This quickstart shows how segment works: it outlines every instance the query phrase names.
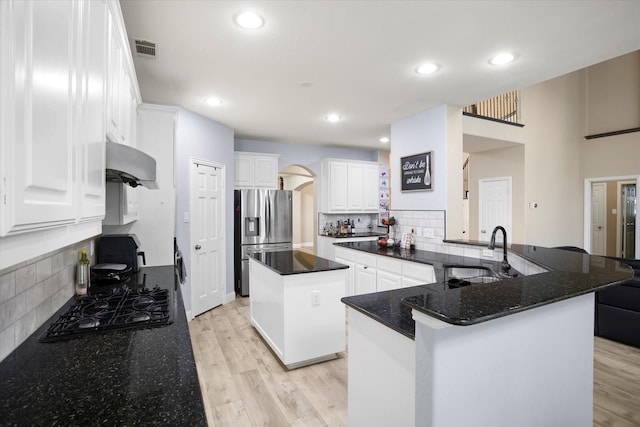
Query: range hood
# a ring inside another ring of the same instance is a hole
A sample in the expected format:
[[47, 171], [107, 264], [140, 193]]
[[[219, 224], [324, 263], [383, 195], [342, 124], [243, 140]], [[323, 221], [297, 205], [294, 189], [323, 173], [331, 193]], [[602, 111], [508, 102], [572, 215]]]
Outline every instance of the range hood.
[[141, 151], [123, 144], [106, 141], [106, 179], [109, 181], [123, 182], [133, 187], [140, 185], [150, 189], [159, 189], [156, 180], [156, 162], [154, 158]]

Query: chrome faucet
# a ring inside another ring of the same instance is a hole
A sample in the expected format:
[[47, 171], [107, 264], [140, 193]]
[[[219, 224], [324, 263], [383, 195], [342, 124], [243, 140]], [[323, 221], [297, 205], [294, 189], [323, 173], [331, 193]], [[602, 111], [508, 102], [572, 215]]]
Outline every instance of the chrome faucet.
[[496, 231], [501, 230], [503, 234], [503, 255], [502, 268], [502, 272], [508, 275], [511, 268], [510, 264], [508, 263], [507, 256], [507, 233], [504, 227], [500, 226], [496, 226], [493, 231], [491, 237], [488, 249], [493, 250], [495, 249], [495, 243]]

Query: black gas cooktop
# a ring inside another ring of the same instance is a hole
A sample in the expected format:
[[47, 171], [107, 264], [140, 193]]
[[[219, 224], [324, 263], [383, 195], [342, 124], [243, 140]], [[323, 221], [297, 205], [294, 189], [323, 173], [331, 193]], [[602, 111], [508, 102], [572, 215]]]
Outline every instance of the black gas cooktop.
[[93, 334], [117, 330], [160, 327], [170, 325], [173, 321], [170, 308], [170, 296], [168, 290], [155, 287], [151, 289], [143, 288], [139, 289], [123, 288], [118, 288], [92, 295], [82, 296], [76, 296], [69, 309], [50, 325], [46, 332], [37, 340], [41, 342], [50, 342], [70, 339]]

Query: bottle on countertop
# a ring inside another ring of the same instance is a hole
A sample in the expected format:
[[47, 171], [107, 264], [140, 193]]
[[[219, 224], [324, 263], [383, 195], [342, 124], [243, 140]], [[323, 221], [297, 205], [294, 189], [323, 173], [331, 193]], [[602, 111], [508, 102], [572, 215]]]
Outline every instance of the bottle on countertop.
[[354, 234], [356, 233], [355, 224], [354, 220], [352, 218], [351, 220], [351, 230], [350, 234]]
[[86, 295], [89, 284], [89, 279], [90, 263], [85, 249], [81, 249], [81, 257], [79, 261], [77, 266], [76, 289], [76, 295]]

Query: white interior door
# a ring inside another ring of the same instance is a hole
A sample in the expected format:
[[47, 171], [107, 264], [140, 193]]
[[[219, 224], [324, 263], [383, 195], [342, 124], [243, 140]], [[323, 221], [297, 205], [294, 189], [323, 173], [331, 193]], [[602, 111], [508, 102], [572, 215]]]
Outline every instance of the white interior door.
[[225, 268], [225, 222], [224, 205], [225, 171], [224, 167], [192, 161], [190, 172], [191, 252], [191, 283], [192, 306], [193, 315], [196, 316], [223, 303], [226, 273]]
[[[503, 226], [507, 232], [509, 241], [512, 234], [512, 177], [500, 177], [500, 178], [479, 179], [479, 240], [489, 242], [494, 227], [499, 225]], [[502, 242], [502, 233], [497, 233], [496, 238], [496, 242]]]
[[606, 240], [606, 226], [605, 222], [606, 214], [606, 183], [593, 183], [592, 186], [591, 209], [591, 254], [603, 256], [606, 254], [606, 248], [605, 244]]

